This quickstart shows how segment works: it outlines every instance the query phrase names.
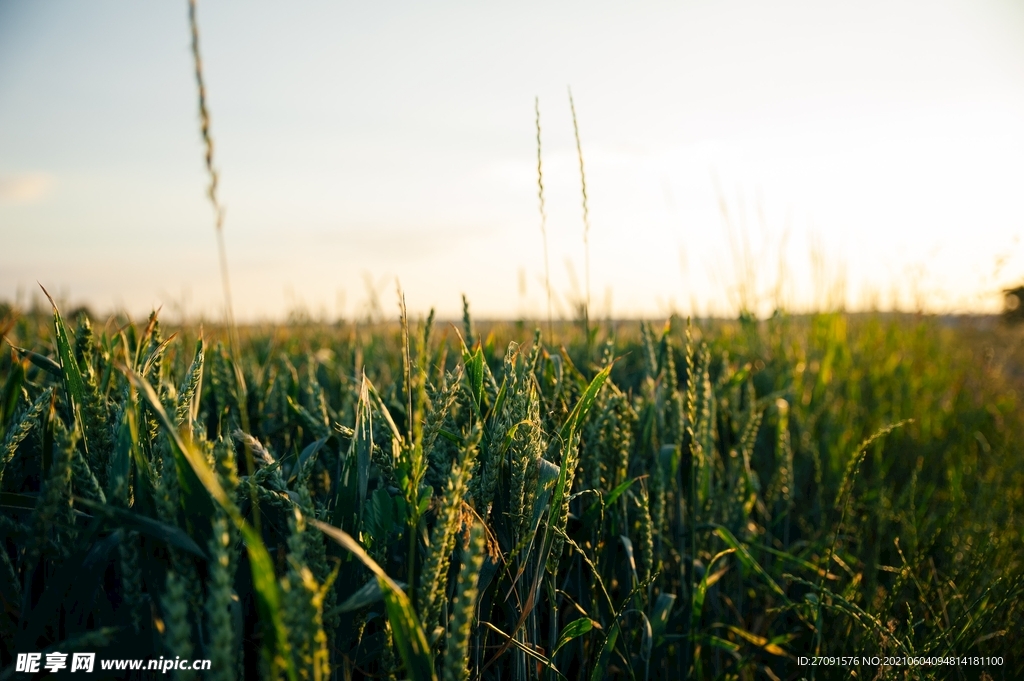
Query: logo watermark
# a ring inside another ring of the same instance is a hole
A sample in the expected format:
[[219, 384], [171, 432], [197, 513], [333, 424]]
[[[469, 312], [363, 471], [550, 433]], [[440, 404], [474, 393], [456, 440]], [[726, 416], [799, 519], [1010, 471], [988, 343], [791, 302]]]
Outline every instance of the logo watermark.
[[[97, 668], [97, 654], [92, 652], [72, 653], [53, 652], [49, 653], [18, 653], [16, 659], [15, 672], [26, 673], [38, 673], [42, 671], [54, 673], [63, 671], [93, 673]], [[123, 671], [136, 670], [157, 671], [165, 674], [171, 671], [206, 671], [211, 669], [211, 659], [182, 659], [178, 657], [173, 659], [161, 657], [146, 659], [100, 658], [98, 668], [102, 671]]]

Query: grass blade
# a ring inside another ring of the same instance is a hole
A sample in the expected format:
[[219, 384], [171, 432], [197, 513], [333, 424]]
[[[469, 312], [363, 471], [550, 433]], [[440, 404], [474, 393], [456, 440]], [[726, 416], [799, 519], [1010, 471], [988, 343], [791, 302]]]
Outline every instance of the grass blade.
[[204, 560], [208, 558], [206, 554], [194, 540], [180, 528], [165, 523], [129, 510], [81, 497], [75, 497], [75, 504], [83, 506], [92, 510], [97, 514], [117, 522], [121, 528], [131, 531], [136, 531], [183, 550]]
[[83, 447], [88, 454], [88, 447], [82, 415], [82, 411], [86, 398], [86, 388], [63, 320], [53, 299], [44, 287], [43, 289], [53, 308], [53, 319], [55, 331], [55, 338], [60, 364], [61, 374], [73, 419], [82, 434]]
[[559, 636], [558, 641], [552, 653], [552, 659], [561, 648], [571, 641], [582, 636], [592, 630], [594, 625], [594, 621], [586, 617], [583, 617], [566, 624]]
[[351, 553], [375, 575], [383, 593], [389, 621], [392, 625], [395, 644], [404, 663], [408, 674], [413, 681], [437, 681], [426, 636], [408, 597], [397, 583], [371, 558], [357, 541], [344, 531], [316, 520], [310, 520], [312, 524]]
[[712, 573], [712, 569], [715, 563], [720, 559], [737, 551], [735, 548], [730, 548], [716, 554], [709, 563], [706, 569], [703, 577], [700, 583], [695, 590], [692, 606], [691, 619], [691, 631], [696, 631], [701, 617], [704, 602], [708, 588], [718, 581], [724, 573], [724, 570], [717, 573]]
[[731, 548], [735, 550], [737, 557], [745, 567], [758, 575], [773, 592], [781, 598], [787, 605], [791, 602], [785, 592], [778, 584], [751, 555], [744, 545], [740, 543], [730, 531], [723, 527], [716, 527], [715, 534]]
[[[17, 352], [28, 359], [32, 364], [45, 371], [58, 380], [63, 380], [63, 375], [60, 364], [46, 356], [24, 348], [11, 344], [11, 347]], [[15, 395], [18, 393], [11, 393]]]

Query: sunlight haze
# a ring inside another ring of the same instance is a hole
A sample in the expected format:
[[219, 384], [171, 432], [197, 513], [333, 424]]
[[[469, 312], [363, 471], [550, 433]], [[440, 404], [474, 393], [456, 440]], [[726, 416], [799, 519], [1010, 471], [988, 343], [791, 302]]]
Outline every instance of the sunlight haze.
[[[779, 303], [791, 310], [842, 304], [853, 309], [922, 309], [939, 312], [994, 312], [1002, 305], [1000, 290], [1024, 276], [1019, 240], [1024, 220], [1024, 7], [1007, 2], [910, 2], [456, 3], [199, 2], [198, 17], [236, 314], [241, 319], [281, 318], [297, 310], [328, 319], [364, 317], [377, 296], [384, 316], [397, 315], [395, 282], [399, 280], [413, 312], [457, 316], [465, 293], [479, 317], [546, 317], [545, 274], [538, 202], [534, 98], [539, 96], [550, 271], [556, 316], [571, 317], [586, 288], [579, 167], [567, 88], [575, 98], [589, 198], [591, 316], [656, 317], [672, 313], [733, 314], [744, 305], [766, 315]], [[161, 304], [169, 315], [216, 317], [223, 305], [198, 118], [186, 3], [0, 2], [0, 268], [0, 299], [30, 305], [40, 283], [72, 304], [141, 314]]]

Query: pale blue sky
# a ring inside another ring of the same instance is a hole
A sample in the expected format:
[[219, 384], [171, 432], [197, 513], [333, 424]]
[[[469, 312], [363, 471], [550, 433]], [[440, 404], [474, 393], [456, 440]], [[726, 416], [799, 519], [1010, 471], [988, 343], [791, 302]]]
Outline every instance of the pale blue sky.
[[[210, 1], [199, 3], [201, 38], [226, 219], [226, 239], [239, 317], [275, 317], [298, 305], [329, 316], [363, 314], [371, 279], [390, 315], [398, 278], [413, 310], [455, 315], [465, 292], [481, 316], [544, 315], [542, 246], [536, 196], [533, 96], [540, 96], [552, 285], [563, 310], [584, 270], [579, 184], [566, 86], [573, 86], [590, 193], [592, 297], [596, 312], [625, 316], [734, 310], [745, 240], [754, 275], [744, 287], [762, 310], [771, 309], [782, 251], [785, 271], [782, 299], [795, 309], [822, 302], [843, 277], [848, 305], [912, 306], [918, 297], [934, 310], [993, 310], [999, 306], [998, 290], [1024, 273], [1017, 243], [1024, 221], [1024, 6], [1003, 1], [568, 3], [263, 3]], [[103, 311], [122, 306], [138, 314], [154, 306], [213, 316], [222, 306], [211, 211], [206, 202], [185, 2], [0, 2], [0, 298], [28, 300], [38, 283]]]

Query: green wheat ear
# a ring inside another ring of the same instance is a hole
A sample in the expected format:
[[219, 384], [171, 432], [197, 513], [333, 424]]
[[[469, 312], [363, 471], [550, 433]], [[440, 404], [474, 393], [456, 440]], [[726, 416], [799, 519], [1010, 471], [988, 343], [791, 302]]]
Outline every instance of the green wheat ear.
[[51, 400], [53, 393], [53, 388], [45, 389], [31, 406], [23, 413], [17, 423], [7, 430], [0, 448], [0, 483], [2, 483], [5, 469], [12, 459], [20, 444], [24, 441], [35, 426], [40, 422], [45, 408]]
[[446, 586], [446, 577], [462, 516], [462, 507], [477, 454], [481, 431], [477, 428], [462, 448], [459, 459], [452, 464], [436, 523], [430, 537], [429, 549], [421, 577], [418, 595], [418, 613], [423, 626], [429, 630], [437, 623], [441, 613], [442, 602]]
[[469, 640], [472, 632], [478, 594], [478, 581], [484, 557], [485, 537], [485, 528], [476, 522], [470, 532], [469, 541], [462, 553], [462, 566], [459, 573], [456, 595], [448, 625], [447, 644], [444, 660], [444, 681], [466, 681], [469, 677]]
[[214, 469], [222, 486], [228, 494], [233, 501], [240, 483], [235, 452], [230, 439], [219, 438], [213, 447]]
[[74, 353], [83, 378], [87, 383], [96, 381], [93, 361], [96, 349], [95, 340], [89, 317], [83, 313], [78, 315], [75, 333]]
[[235, 677], [237, 643], [234, 636], [234, 628], [231, 616], [232, 593], [235, 565], [230, 553], [231, 533], [229, 525], [223, 511], [219, 511], [212, 525], [212, 534], [208, 547], [210, 558], [208, 565], [209, 581], [207, 597], [205, 605], [209, 642], [207, 648], [211, 664], [210, 679], [217, 681], [232, 681]]
[[542, 454], [546, 447], [541, 426], [540, 408], [535, 379], [532, 375], [527, 374], [528, 387], [521, 391], [525, 399], [525, 413], [511, 445], [510, 501], [512, 517], [512, 526], [515, 531], [517, 544], [528, 533], [533, 517], [533, 509], [538, 471]]
[[86, 491], [89, 496], [97, 500], [101, 503], [106, 503], [106, 497], [96, 477], [84, 456], [80, 451], [76, 450], [72, 459], [73, 481], [75, 487]]
[[438, 437], [457, 400], [461, 388], [462, 374], [462, 368], [460, 364], [454, 371], [447, 374], [444, 384], [430, 399], [430, 407], [427, 412], [425, 425], [423, 431], [423, 451], [428, 463], [427, 480], [434, 484], [441, 484], [448, 465], [446, 454], [445, 439], [438, 443]]
[[137, 532], [122, 531], [123, 535], [118, 547], [122, 587], [125, 593], [124, 602], [130, 610], [133, 628], [136, 632], [140, 631], [145, 618], [143, 608], [142, 575], [140, 567], [140, 555], [138, 547], [139, 536]]
[[[94, 475], [89, 474], [101, 489], [108, 488], [108, 468], [113, 447], [111, 431], [108, 425], [109, 407], [107, 400], [100, 394], [95, 368], [96, 346], [95, 338], [88, 317], [81, 313], [78, 319], [75, 334], [74, 354], [83, 382], [83, 391], [81, 408], [82, 426], [88, 445], [88, 457], [83, 460]], [[76, 473], [81, 471], [81, 465], [76, 463]], [[92, 495], [98, 498], [103, 495]]]
[[196, 344], [194, 358], [178, 391], [177, 402], [175, 410], [175, 421], [178, 426], [186, 425], [188, 432], [192, 431], [193, 423], [198, 416], [198, 408], [202, 387], [202, 382], [205, 354], [203, 341], [201, 337]]
[[70, 551], [72, 543], [63, 541], [73, 524], [73, 520], [69, 523], [67, 517], [71, 515], [71, 499], [72, 461], [78, 439], [78, 430], [69, 433], [58, 418], [51, 418], [54, 434], [54, 450], [48, 478], [32, 517], [32, 537], [28, 552], [28, 564], [34, 564], [49, 544], [56, 548], [59, 553], [65, 553]]
[[329, 578], [328, 583], [321, 587], [316, 580], [307, 564], [306, 520], [299, 509], [295, 507], [289, 520], [290, 533], [288, 539], [288, 575], [281, 579], [282, 590], [285, 595], [284, 616], [288, 631], [290, 647], [299, 678], [305, 680], [326, 679], [330, 676], [328, 640], [323, 628], [323, 610], [324, 598], [333, 578]]
[[472, 350], [475, 344], [476, 339], [474, 333], [474, 328], [471, 317], [468, 299], [465, 295], [462, 296], [463, 306], [463, 321], [466, 347], [470, 350]]
[[653, 525], [650, 510], [650, 503], [649, 496], [646, 490], [642, 490], [641, 494], [637, 500], [638, 514], [638, 546], [641, 559], [641, 581], [645, 582], [650, 579], [652, 573], [656, 570], [653, 537]]
[[[189, 607], [188, 590], [185, 578], [170, 568], [167, 573], [164, 595], [161, 599], [165, 628], [164, 643], [170, 656], [179, 656], [184, 659], [191, 659], [193, 651], [192, 637], [192, 630], [188, 615]], [[193, 678], [190, 672], [177, 671], [177, 678]]]

